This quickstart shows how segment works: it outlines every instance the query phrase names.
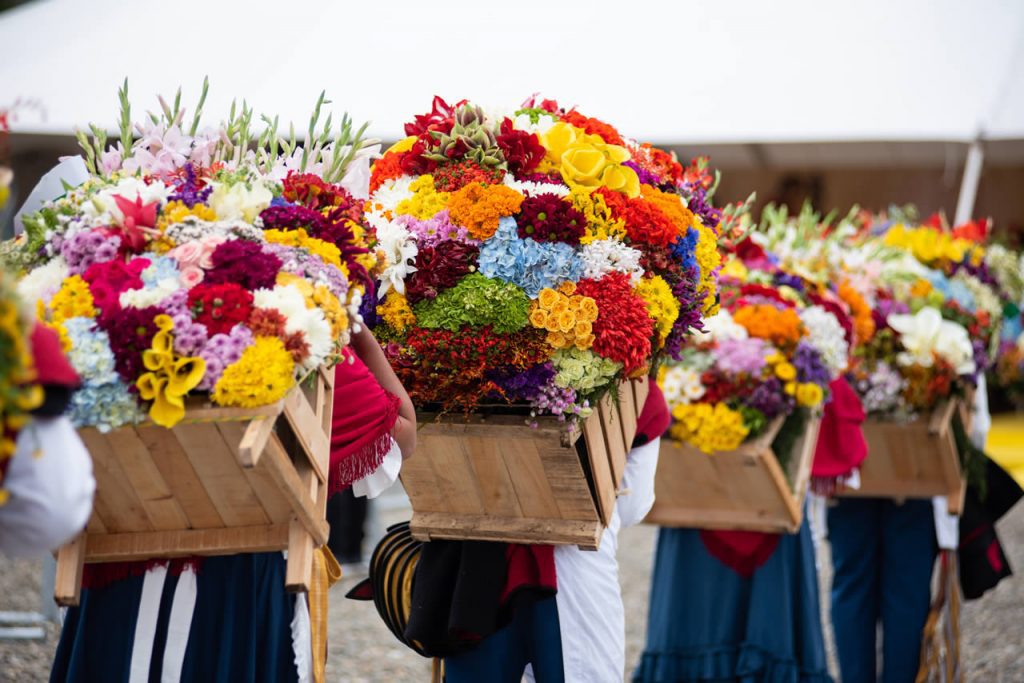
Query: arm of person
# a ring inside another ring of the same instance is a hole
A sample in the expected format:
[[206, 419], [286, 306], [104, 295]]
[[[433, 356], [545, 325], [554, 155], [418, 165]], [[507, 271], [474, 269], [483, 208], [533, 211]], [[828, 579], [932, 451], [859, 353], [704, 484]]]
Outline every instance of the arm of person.
[[622, 527], [632, 526], [641, 522], [651, 509], [655, 500], [655, 491], [654, 484], [660, 448], [660, 438], [656, 438], [646, 443], [633, 448], [629, 453], [624, 471], [622, 488], [627, 492], [616, 501]]
[[48, 418], [35, 417], [18, 435], [15, 451], [2, 484], [9, 497], [6, 504], [0, 507], [0, 554], [12, 556], [33, 556], [55, 549], [72, 538], [83, 529], [90, 515], [95, 487], [91, 458], [68, 419], [64, 417]]
[[416, 416], [412, 401], [388, 362], [380, 346], [369, 329], [364, 326], [361, 331], [353, 335], [352, 348], [385, 390], [399, 398], [399, 412], [392, 435], [401, 450], [403, 458], [409, 458], [415, 450], [416, 440]]

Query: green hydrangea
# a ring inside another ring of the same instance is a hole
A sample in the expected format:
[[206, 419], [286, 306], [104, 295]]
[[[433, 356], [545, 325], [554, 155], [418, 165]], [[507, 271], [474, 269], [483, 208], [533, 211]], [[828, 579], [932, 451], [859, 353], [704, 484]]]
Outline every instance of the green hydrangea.
[[621, 372], [623, 365], [619, 362], [599, 356], [590, 350], [580, 350], [573, 347], [556, 351], [552, 359], [557, 373], [554, 380], [556, 385], [565, 388], [572, 388], [579, 394], [588, 394], [607, 385]]
[[478, 273], [471, 273], [458, 282], [455, 286], [440, 293], [435, 299], [422, 301], [413, 306], [418, 325], [427, 328], [457, 331], [464, 326], [480, 327], [490, 325], [497, 334], [508, 334], [519, 330], [527, 325], [530, 299], [519, 286], [499, 280], [488, 278]]

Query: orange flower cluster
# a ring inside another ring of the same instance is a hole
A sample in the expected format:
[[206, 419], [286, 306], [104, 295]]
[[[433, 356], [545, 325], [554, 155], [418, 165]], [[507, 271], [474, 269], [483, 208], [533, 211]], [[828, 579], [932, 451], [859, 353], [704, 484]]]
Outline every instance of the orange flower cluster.
[[689, 229], [693, 225], [695, 218], [694, 214], [683, 204], [679, 195], [662, 192], [653, 186], [645, 184], [641, 186], [641, 196], [656, 206], [677, 228], [681, 237], [685, 237]]
[[497, 229], [501, 217], [513, 215], [518, 212], [524, 198], [522, 194], [504, 185], [485, 185], [478, 182], [474, 182], [451, 194], [448, 204], [449, 215], [453, 222], [466, 228], [472, 237], [479, 240], [486, 240], [493, 236]]
[[388, 151], [379, 159], [374, 162], [372, 170], [369, 191], [371, 194], [387, 181], [400, 177], [405, 173], [401, 165], [402, 153], [394, 151]]
[[803, 335], [802, 321], [796, 311], [790, 308], [780, 309], [768, 304], [758, 304], [740, 307], [733, 315], [734, 321], [745, 328], [751, 336], [767, 340], [779, 348], [792, 348], [797, 344]]
[[868, 304], [856, 289], [846, 282], [842, 282], [838, 289], [838, 294], [841, 300], [849, 307], [853, 321], [857, 344], [863, 344], [867, 342], [873, 337], [875, 330], [875, 324], [870, 306]]
[[590, 297], [575, 295], [576, 287], [574, 283], [566, 281], [562, 283], [557, 290], [548, 288], [542, 289], [537, 299], [532, 304], [529, 319], [533, 326], [547, 331], [547, 343], [558, 350], [574, 346], [581, 351], [591, 348], [595, 339], [593, 332], [593, 323], [598, 317], [598, 308], [594, 299]]
[[625, 145], [624, 140], [615, 128], [609, 124], [598, 119], [586, 116], [574, 110], [570, 110], [561, 117], [563, 121], [583, 130], [588, 134], [597, 135], [603, 139], [605, 143], [615, 145]]

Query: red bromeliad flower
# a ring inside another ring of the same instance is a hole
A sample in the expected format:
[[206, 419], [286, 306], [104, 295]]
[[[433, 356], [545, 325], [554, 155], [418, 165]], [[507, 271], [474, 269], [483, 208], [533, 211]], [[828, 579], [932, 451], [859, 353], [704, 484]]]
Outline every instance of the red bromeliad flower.
[[310, 209], [317, 211], [330, 207], [349, 207], [358, 204], [349, 192], [341, 186], [328, 183], [318, 176], [310, 173], [298, 173], [292, 170], [283, 181], [283, 198], [291, 202], [298, 203]]
[[467, 102], [467, 100], [461, 100], [453, 105], [449, 105], [439, 96], [434, 96], [431, 111], [426, 114], [415, 116], [413, 122], [405, 124], [404, 130], [407, 136], [421, 136], [428, 135], [432, 132], [449, 133], [454, 125], [454, 119], [456, 110]]
[[188, 305], [195, 320], [205, 326], [211, 336], [220, 333], [228, 333], [237, 323], [247, 322], [252, 311], [253, 294], [235, 283], [211, 284], [203, 282], [189, 290]]
[[544, 158], [546, 151], [536, 134], [525, 131], [515, 129], [512, 120], [506, 117], [502, 121], [497, 141], [506, 159], [510, 172], [516, 175], [529, 173], [533, 171]]

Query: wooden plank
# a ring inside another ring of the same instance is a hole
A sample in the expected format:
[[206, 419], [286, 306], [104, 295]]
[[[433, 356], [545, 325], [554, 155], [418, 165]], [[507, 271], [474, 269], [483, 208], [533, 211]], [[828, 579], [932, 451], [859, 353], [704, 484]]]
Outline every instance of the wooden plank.
[[427, 541], [437, 539], [463, 539], [531, 544], [546, 544], [575, 545], [588, 550], [597, 550], [604, 527], [596, 519], [592, 521], [523, 518], [519, 519], [507, 519], [481, 515], [457, 515], [414, 512], [410, 525], [412, 535], [419, 540]]
[[[262, 507], [267, 518], [273, 523], [281, 523], [288, 522], [291, 518], [291, 509], [265, 467], [257, 466], [250, 468], [243, 467], [241, 471]], [[218, 430], [226, 443], [240, 443], [248, 429], [245, 423], [239, 422], [222, 422], [217, 424]]]
[[528, 421], [525, 416], [507, 415], [445, 415], [439, 416], [429, 413], [417, 413], [417, 430], [418, 438], [437, 436], [473, 437], [501, 439], [534, 439], [547, 441], [554, 435], [560, 437], [566, 430], [565, 425], [554, 418], [543, 417], [536, 419], [537, 427], [528, 427]]
[[431, 467], [441, 495], [445, 501], [445, 509], [453, 513], [464, 514], [484, 514], [484, 508], [476, 478], [468, 458], [461, 446], [462, 439], [452, 436], [435, 436], [427, 442], [428, 451], [420, 453], [418, 457], [424, 457]]
[[256, 466], [266, 444], [274, 430], [276, 418], [268, 417], [260, 417], [248, 423], [238, 443], [237, 451], [239, 463], [243, 468], [252, 468]]
[[643, 377], [639, 379], [631, 381], [630, 384], [634, 395], [635, 403], [635, 411], [638, 416], [642, 411], [650, 391], [650, 381], [648, 377]]
[[83, 568], [85, 557], [86, 536], [84, 531], [59, 549], [57, 556], [57, 562], [54, 595], [57, 604], [63, 606], [74, 606], [79, 604]]
[[225, 526], [224, 522], [178, 440], [172, 432], [161, 426], [139, 426], [136, 431], [139, 437], [151, 454], [152, 460], [181, 507], [191, 528], [219, 528]]
[[630, 451], [637, 432], [637, 422], [638, 414], [635, 402], [635, 398], [630, 383], [621, 383], [618, 388], [618, 401], [619, 413], [621, 417], [621, 426], [627, 452]]
[[[114, 455], [142, 504], [153, 530], [162, 530], [187, 528], [189, 523], [187, 517], [175, 498], [169, 486], [153, 461], [153, 457], [135, 429], [127, 427], [110, 431], [106, 437]], [[167, 438], [174, 438], [168, 433]]]
[[254, 552], [267, 552], [286, 549], [288, 541], [288, 526], [283, 524], [213, 529], [198, 529], [94, 535], [87, 535], [85, 557], [90, 562], [131, 561], [159, 557], [169, 557], [199, 555], [223, 555]]
[[86, 527], [87, 531], [94, 533], [106, 533], [106, 528], [99, 516], [94, 511], [91, 515]]
[[230, 448], [221, 435], [215, 423], [178, 424], [172, 430], [222, 520], [229, 527], [244, 527], [266, 524], [270, 521], [265, 514], [262, 505], [249, 485], [238, 462], [234, 450]]
[[319, 420], [302, 391], [296, 387], [285, 398], [285, 405], [284, 414], [296, 435], [308, 459], [311, 463], [320, 481], [326, 482], [329, 465], [330, 442], [329, 433], [325, 434], [321, 420]]
[[317, 512], [317, 498], [311, 495], [307, 482], [303, 482], [277, 437], [275, 436], [269, 441], [261, 462], [261, 467], [267, 467], [268, 473], [278, 486], [285, 499], [298, 519], [312, 536], [315, 544], [319, 546], [327, 542], [329, 527], [323, 516]]
[[447, 512], [447, 502], [443, 495], [430, 461], [430, 454], [433, 448], [431, 437], [425, 438], [419, 437], [416, 453], [402, 464], [400, 479], [414, 510], [418, 510], [430, 512]]
[[610, 524], [616, 500], [616, 492], [619, 487], [613, 476], [602, 429], [601, 421], [599, 415], [593, 415], [583, 422], [583, 431], [588, 451], [588, 458], [595, 486], [595, 502], [601, 521], [606, 525]]
[[598, 404], [598, 409], [613, 480], [617, 490], [621, 485], [625, 468], [625, 463], [628, 451], [625, 443], [621, 425], [621, 418], [611, 400], [610, 396], [605, 395]]
[[795, 453], [790, 456], [788, 480], [793, 484], [791, 489], [798, 507], [802, 512], [804, 502], [809, 484], [812, 466], [820, 429], [820, 417], [815, 415], [809, 419], [804, 433], [795, 446]]
[[93, 428], [79, 429], [79, 435], [93, 459], [93, 471], [98, 485], [94, 501], [94, 513], [99, 515], [106, 529], [113, 532], [144, 531], [151, 529], [150, 523], [141, 502], [120, 465], [104, 435]]
[[509, 517], [522, 517], [524, 513], [520, 506], [515, 486], [510, 472], [519, 466], [519, 462], [513, 459], [511, 463], [503, 457], [503, 447], [495, 440], [471, 437], [461, 440], [461, 446], [474, 471], [485, 514]]
[[499, 442], [502, 457], [513, 485], [521, 516], [531, 518], [551, 518], [556, 519], [563, 516], [560, 503], [558, 499], [560, 488], [557, 472], [550, 470], [543, 451], [538, 448], [542, 443], [530, 439]]
[[579, 456], [574, 449], [549, 447], [539, 450], [547, 480], [562, 519], [590, 521], [600, 519], [592, 494], [581, 465]]
[[[288, 548], [288, 555], [286, 567], [286, 589], [293, 592], [308, 592], [312, 580], [314, 544], [313, 538], [298, 517], [289, 523]], [[303, 491], [313, 502], [314, 513], [318, 512], [316, 504], [320, 478], [311, 462], [298, 457], [294, 465]]]

